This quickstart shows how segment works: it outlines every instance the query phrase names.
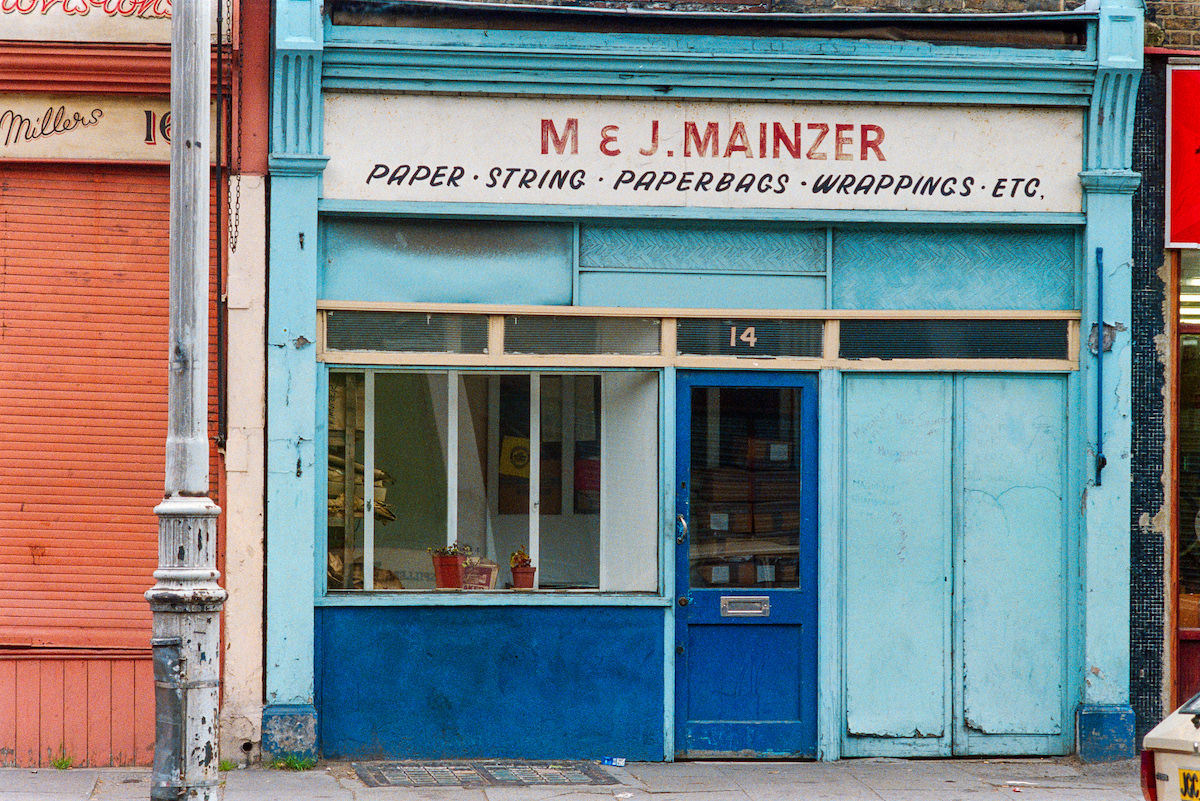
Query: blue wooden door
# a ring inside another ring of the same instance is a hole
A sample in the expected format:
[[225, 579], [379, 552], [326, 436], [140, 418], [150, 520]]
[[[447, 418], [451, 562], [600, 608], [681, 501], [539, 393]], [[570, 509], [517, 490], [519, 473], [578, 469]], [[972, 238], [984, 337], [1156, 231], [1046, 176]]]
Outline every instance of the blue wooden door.
[[793, 373], [680, 371], [677, 378], [676, 751], [680, 758], [784, 756], [816, 756], [816, 653], [817, 401], [815, 376]]

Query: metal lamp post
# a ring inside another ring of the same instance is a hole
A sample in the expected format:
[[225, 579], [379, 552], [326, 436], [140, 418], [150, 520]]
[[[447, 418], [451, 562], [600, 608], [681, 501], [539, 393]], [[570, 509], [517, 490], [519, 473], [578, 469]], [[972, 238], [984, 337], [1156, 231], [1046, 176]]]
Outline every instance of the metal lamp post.
[[170, 194], [170, 293], [168, 419], [164, 501], [154, 509], [159, 518], [159, 554], [155, 585], [145, 593], [153, 614], [153, 641], [156, 699], [156, 738], [151, 799], [214, 799], [219, 792], [217, 715], [219, 698], [220, 612], [227, 593], [217, 584], [216, 556], [218, 508], [209, 497], [209, 452], [207, 427], [210, 123], [211, 0], [174, 0], [172, 16]]

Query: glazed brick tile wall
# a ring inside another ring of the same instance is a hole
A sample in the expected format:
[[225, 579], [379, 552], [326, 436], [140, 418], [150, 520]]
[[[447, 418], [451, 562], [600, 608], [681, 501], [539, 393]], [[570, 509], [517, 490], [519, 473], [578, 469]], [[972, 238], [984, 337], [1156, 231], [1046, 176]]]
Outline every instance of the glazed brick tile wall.
[[1165, 424], [1163, 389], [1166, 376], [1154, 339], [1165, 331], [1164, 310], [1165, 286], [1159, 275], [1163, 262], [1165, 182], [1164, 138], [1165, 102], [1165, 57], [1148, 57], [1139, 87], [1134, 130], [1133, 169], [1142, 174], [1142, 182], [1134, 197], [1133, 231], [1132, 364], [1133, 422], [1132, 455], [1130, 633], [1131, 640], [1130, 689], [1138, 742], [1162, 715], [1164, 615], [1164, 532], [1148, 521], [1161, 520], [1165, 496], [1163, 483]]

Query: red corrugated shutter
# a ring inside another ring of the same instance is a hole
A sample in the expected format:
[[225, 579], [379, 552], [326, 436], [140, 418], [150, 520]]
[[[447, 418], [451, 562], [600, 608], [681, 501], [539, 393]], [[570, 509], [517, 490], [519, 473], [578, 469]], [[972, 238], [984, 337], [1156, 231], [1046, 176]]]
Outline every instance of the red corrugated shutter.
[[151, 619], [143, 594], [152, 584], [157, 558], [157, 522], [152, 509], [162, 497], [166, 427], [169, 177], [162, 167], [73, 166], [68, 168], [0, 165], [0, 644], [81, 647], [146, 647]]

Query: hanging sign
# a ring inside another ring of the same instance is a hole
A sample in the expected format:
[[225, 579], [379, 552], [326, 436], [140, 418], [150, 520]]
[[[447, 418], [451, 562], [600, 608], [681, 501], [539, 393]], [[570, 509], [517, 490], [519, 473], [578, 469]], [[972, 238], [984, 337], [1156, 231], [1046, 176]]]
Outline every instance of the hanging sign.
[[134, 161], [169, 162], [171, 132], [170, 103], [165, 97], [132, 98], [97, 95], [13, 95], [0, 97], [0, 160], [19, 159], [72, 161]]
[[1200, 248], [1200, 113], [1200, 65], [1169, 65], [1167, 75], [1167, 175], [1166, 208], [1167, 247]]
[[1084, 113], [1081, 109], [770, 103], [721, 103], [680, 100], [601, 100], [554, 98], [501, 98], [333, 93], [325, 97], [325, 198], [349, 200], [739, 208], [783, 208], [1021, 212], [1080, 212]]

